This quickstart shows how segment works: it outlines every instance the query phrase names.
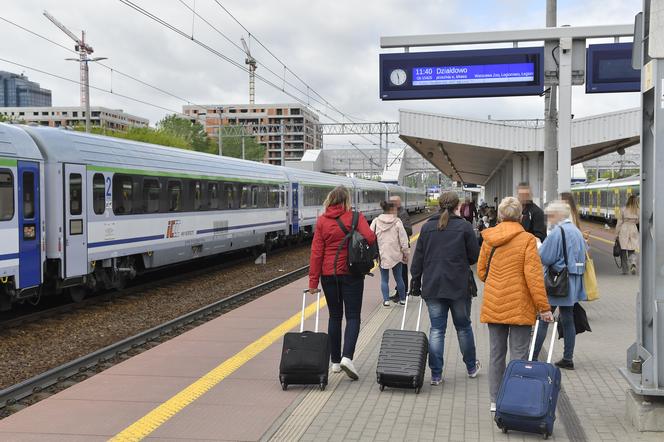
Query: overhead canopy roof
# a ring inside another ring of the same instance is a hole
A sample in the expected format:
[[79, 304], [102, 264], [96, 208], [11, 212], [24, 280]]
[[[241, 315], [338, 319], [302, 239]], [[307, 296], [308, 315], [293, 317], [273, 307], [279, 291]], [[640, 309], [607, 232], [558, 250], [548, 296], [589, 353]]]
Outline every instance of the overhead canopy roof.
[[[506, 159], [517, 152], [536, 152], [544, 150], [544, 130], [542, 126], [535, 127], [499, 121], [470, 119], [410, 110], [400, 110], [400, 138], [418, 152], [438, 169], [453, 179], [466, 183], [485, 184]], [[636, 108], [572, 120], [572, 163], [575, 164], [639, 143], [640, 127], [640, 109]]]

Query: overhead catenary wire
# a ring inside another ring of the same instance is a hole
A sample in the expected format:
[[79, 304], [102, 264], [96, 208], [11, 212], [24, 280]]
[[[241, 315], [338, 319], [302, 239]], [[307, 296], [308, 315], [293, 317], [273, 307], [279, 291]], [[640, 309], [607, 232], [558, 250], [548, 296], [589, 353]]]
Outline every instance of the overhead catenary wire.
[[[104, 63], [97, 61], [96, 64], [107, 69], [111, 72], [111, 75], [116, 74], [125, 77], [142, 85], [150, 88], [171, 97], [202, 109], [206, 109], [205, 106], [197, 104], [186, 98], [180, 96], [148, 82], [140, 79], [135, 76]], [[78, 55], [78, 52], [72, 49], [30, 29], [4, 17], [0, 16], [0, 20], [1, 20], [30, 34], [74, 54]], [[180, 111], [178, 114], [183, 115]]]
[[[188, 118], [190, 117], [178, 111], [166, 107], [124, 94], [119, 93], [97, 86], [90, 84], [89, 87], [95, 90], [113, 95], [139, 103], [187, 117]], [[10, 64], [59, 79], [68, 82], [80, 85], [83, 84], [78, 80], [76, 80], [38, 68], [0, 57], [0, 62], [4, 62]]]
[[[129, 0], [118, 0], [122, 3], [179, 35], [191, 41], [220, 58], [225, 61], [243, 71], [248, 73], [249, 69], [242, 64], [204, 42], [188, 34], [181, 29]], [[282, 92], [304, 106], [312, 109], [322, 115], [337, 123], [342, 122], [327, 113], [312, 106], [291, 92], [284, 89], [269, 79], [259, 74], [255, 74], [256, 77], [266, 84]], [[372, 140], [363, 135], [357, 135], [373, 144]]]

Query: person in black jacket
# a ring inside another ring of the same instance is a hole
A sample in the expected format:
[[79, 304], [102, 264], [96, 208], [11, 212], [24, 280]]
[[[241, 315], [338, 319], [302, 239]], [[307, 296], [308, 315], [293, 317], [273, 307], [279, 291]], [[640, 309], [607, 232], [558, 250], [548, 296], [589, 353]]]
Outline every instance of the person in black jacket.
[[430, 334], [429, 363], [431, 371], [431, 385], [439, 385], [442, 381], [442, 376], [445, 335], [448, 317], [450, 310], [468, 375], [472, 378], [476, 377], [481, 365], [476, 358], [476, 349], [470, 317], [471, 298], [469, 291], [470, 265], [476, 263], [479, 255], [479, 246], [472, 225], [459, 216], [460, 205], [457, 192], [445, 192], [439, 199], [440, 213], [430, 218], [421, 229], [411, 266], [412, 287], [411, 294], [415, 296], [421, 295], [426, 302], [431, 324]]
[[517, 188], [517, 196], [523, 208], [522, 213], [521, 223], [525, 230], [532, 234], [542, 242], [546, 239], [547, 233], [547, 225], [545, 216], [543, 210], [532, 201], [532, 192], [530, 186], [527, 182], [521, 182]]
[[[399, 195], [394, 195], [389, 197], [389, 202], [393, 204], [397, 209], [397, 217], [401, 220], [408, 237], [410, 238], [413, 233], [412, 224], [408, 213], [401, 204], [401, 199]], [[403, 262], [402, 267], [402, 277], [404, 282], [404, 286], [407, 288], [409, 287], [408, 282], [409, 282], [408, 277], [409, 274], [408, 269], [408, 264]], [[399, 302], [399, 297], [397, 292], [397, 288], [395, 286], [395, 293], [389, 298], [395, 303]]]

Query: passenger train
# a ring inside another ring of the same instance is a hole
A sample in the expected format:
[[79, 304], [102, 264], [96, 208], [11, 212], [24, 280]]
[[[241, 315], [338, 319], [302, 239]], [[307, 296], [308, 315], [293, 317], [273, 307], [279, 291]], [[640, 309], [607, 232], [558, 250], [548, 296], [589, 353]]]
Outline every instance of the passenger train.
[[572, 186], [572, 192], [576, 200], [581, 217], [598, 219], [612, 223], [616, 221], [621, 208], [625, 206], [628, 197], [632, 194], [640, 195], [640, 176], [633, 176], [633, 177], [611, 180], [602, 180], [590, 183], [577, 184]]
[[36, 300], [43, 294], [67, 293], [76, 301], [95, 289], [121, 288], [131, 278], [150, 269], [234, 250], [264, 248], [311, 234], [327, 193], [342, 183], [352, 191], [354, 206], [371, 219], [380, 213], [379, 202], [398, 194], [409, 213], [425, 209], [425, 191], [372, 181], [287, 168], [173, 148], [52, 128], [0, 124], [0, 309], [9, 310], [13, 302], [27, 299]]

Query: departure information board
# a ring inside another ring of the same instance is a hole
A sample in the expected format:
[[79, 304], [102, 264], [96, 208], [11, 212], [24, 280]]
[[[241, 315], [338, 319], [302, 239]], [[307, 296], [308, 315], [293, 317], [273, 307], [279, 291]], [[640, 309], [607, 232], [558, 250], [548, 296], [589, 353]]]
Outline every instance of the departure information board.
[[587, 58], [586, 63], [586, 93], [638, 92], [640, 91], [641, 72], [632, 68], [632, 42], [626, 43], [598, 44], [589, 45], [586, 54]]
[[380, 97], [384, 100], [403, 100], [412, 99], [531, 95], [543, 93], [543, 48], [510, 48], [506, 49], [380, 54]]

